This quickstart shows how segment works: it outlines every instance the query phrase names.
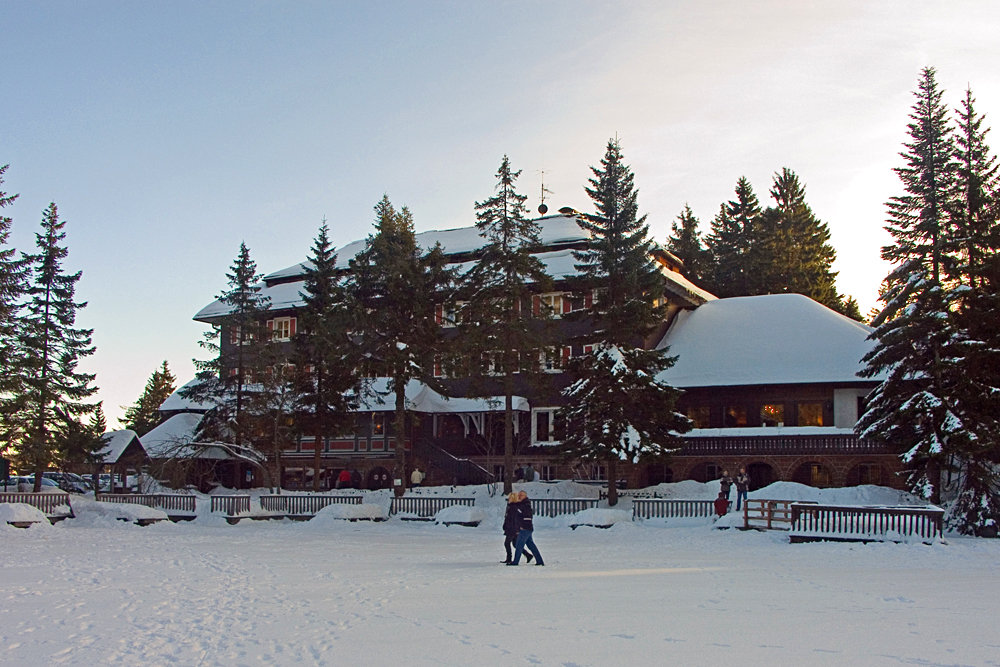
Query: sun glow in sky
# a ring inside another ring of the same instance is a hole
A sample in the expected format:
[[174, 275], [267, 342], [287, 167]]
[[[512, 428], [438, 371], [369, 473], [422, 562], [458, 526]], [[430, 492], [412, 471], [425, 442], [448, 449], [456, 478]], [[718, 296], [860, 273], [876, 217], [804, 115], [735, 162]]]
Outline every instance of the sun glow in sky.
[[1000, 111], [1000, 10], [990, 2], [770, 3], [595, 2], [249, 3], [0, 2], [0, 165], [10, 163], [3, 189], [21, 196], [6, 212], [14, 217], [13, 243], [30, 252], [43, 207], [54, 200], [68, 223], [69, 269], [84, 271], [77, 296], [89, 302], [79, 321], [94, 330], [97, 354], [82, 365], [97, 377], [111, 426], [164, 358], [183, 383], [191, 378], [203, 326], [190, 318], [224, 288], [224, 274], [243, 240], [265, 274], [303, 260], [324, 215], [337, 246], [365, 236], [372, 230], [372, 208], [383, 193], [412, 209], [418, 231], [471, 225], [474, 202], [490, 195], [502, 155], [523, 171], [519, 185], [536, 208], [543, 170], [553, 206], [592, 210], [582, 187], [610, 137], [618, 135], [640, 191], [640, 206], [660, 242], [687, 201], [706, 229], [743, 174], [765, 202], [773, 173], [789, 166], [805, 181], [809, 205], [833, 231], [840, 291], [858, 297], [864, 312], [873, 306], [887, 266], [879, 260], [885, 199], [902, 192], [894, 175], [919, 70], [935, 65], [949, 105], [970, 85], [989, 121]]

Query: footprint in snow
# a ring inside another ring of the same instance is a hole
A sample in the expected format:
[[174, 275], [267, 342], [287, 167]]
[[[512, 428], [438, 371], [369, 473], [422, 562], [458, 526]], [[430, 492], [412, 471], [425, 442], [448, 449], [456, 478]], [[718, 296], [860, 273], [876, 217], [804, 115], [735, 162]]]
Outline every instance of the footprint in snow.
[[916, 602], [913, 600], [900, 596], [898, 597], [889, 597], [883, 598], [883, 601], [888, 602], [897, 602], [911, 604]]

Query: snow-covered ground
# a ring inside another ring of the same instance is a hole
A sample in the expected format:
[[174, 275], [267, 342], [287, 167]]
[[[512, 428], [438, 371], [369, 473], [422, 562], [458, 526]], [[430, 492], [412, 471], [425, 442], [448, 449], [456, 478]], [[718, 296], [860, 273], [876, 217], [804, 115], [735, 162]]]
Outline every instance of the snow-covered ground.
[[0, 572], [0, 665], [556, 665], [996, 665], [1000, 664], [1000, 541], [950, 537], [936, 545], [822, 543], [791, 545], [783, 534], [619, 522], [610, 529], [570, 528], [558, 520], [540, 521], [534, 537], [547, 566], [505, 567], [497, 515], [489, 507], [479, 528], [406, 522], [244, 521], [235, 526], [202, 514], [196, 522], [138, 527], [82, 508], [82, 518], [24, 530], [0, 525], [4, 556]]

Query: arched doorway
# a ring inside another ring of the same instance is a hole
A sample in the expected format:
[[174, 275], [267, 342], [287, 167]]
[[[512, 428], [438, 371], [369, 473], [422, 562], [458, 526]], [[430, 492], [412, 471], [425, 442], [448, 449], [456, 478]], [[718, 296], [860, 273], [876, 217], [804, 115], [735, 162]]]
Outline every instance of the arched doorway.
[[689, 473], [688, 478], [703, 483], [715, 480], [721, 477], [722, 468], [716, 462], [704, 462], [694, 466]]
[[800, 465], [793, 474], [792, 481], [802, 484], [819, 488], [828, 487], [832, 485], [832, 477], [830, 469], [826, 466], [818, 462], [807, 462]]
[[391, 487], [391, 475], [384, 467], [377, 467], [369, 471], [367, 478], [367, 489], [374, 490]]
[[768, 486], [774, 481], [774, 471], [772, 466], [766, 463], [760, 462], [756, 462], [748, 465], [746, 468], [749, 479], [749, 490], [752, 491]]

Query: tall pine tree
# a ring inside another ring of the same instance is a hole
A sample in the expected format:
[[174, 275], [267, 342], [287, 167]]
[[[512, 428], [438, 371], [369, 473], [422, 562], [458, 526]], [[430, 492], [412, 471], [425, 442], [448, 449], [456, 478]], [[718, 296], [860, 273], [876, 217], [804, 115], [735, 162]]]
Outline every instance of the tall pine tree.
[[43, 211], [42, 231], [36, 234], [37, 253], [25, 256], [31, 272], [26, 294], [28, 299], [23, 314], [17, 321], [16, 367], [21, 387], [17, 402], [19, 410], [10, 417], [21, 437], [18, 453], [21, 464], [35, 472], [35, 492], [40, 491], [43, 470], [57, 461], [63, 445], [64, 425], [92, 412], [95, 405], [84, 402], [98, 390], [91, 384], [96, 376], [78, 371], [79, 362], [96, 351], [91, 342], [92, 330], [75, 327], [77, 312], [88, 304], [74, 301], [75, 289], [82, 273], [66, 274], [61, 266], [69, 250], [60, 244], [65, 238], [65, 222], [59, 220], [57, 208], [53, 202]]
[[[324, 220], [313, 246], [310, 260], [306, 267], [303, 296], [304, 304], [299, 311], [299, 332], [295, 339], [295, 361], [300, 373], [297, 414], [305, 415], [316, 443], [321, 443], [326, 437], [339, 435], [352, 425], [361, 381], [356, 371], [359, 361], [358, 346], [352, 338], [351, 313], [343, 280], [336, 269], [337, 259], [328, 236], [328, 226]], [[317, 445], [314, 450], [314, 470], [320, 470], [321, 447]], [[319, 491], [319, 473], [313, 477], [313, 489]]]
[[543, 350], [547, 342], [544, 329], [539, 321], [527, 316], [532, 294], [546, 291], [552, 283], [543, 263], [532, 253], [540, 247], [540, 227], [537, 222], [526, 218], [525, 196], [517, 193], [515, 183], [521, 172], [511, 170], [509, 159], [505, 155], [496, 175], [495, 195], [476, 205], [477, 227], [485, 242], [475, 265], [464, 278], [464, 306], [460, 324], [466, 349], [471, 349], [471, 357], [485, 362], [471, 365], [470, 371], [498, 378], [504, 397], [504, 492], [509, 494], [512, 489], [514, 462], [513, 399], [516, 377], [537, 373], [536, 365], [522, 363], [521, 350]]
[[720, 206], [720, 210], [713, 221], [711, 231], [705, 242], [711, 257], [711, 269], [710, 287], [712, 292], [720, 297], [744, 296], [758, 293], [759, 276], [755, 274], [760, 245], [758, 241], [761, 210], [758, 200], [748, 179], [742, 177], [738, 180], [735, 192], [737, 198]]
[[450, 283], [450, 273], [444, 269], [445, 257], [439, 245], [426, 254], [422, 252], [416, 242], [412, 216], [406, 206], [397, 212], [386, 195], [376, 206], [375, 234], [368, 236], [365, 249], [350, 261], [351, 277], [348, 288], [352, 306], [352, 331], [360, 337], [366, 375], [388, 378], [388, 391], [394, 398], [393, 436], [395, 440], [394, 480], [400, 480], [394, 492], [401, 496], [407, 485], [405, 445], [406, 431], [406, 385], [414, 379], [436, 387], [433, 372], [434, 356], [441, 350], [441, 331], [435, 317], [435, 304], [444, 298], [440, 293]]
[[908, 468], [911, 488], [935, 502], [940, 502], [941, 470], [952, 455], [968, 446], [969, 431], [956, 404], [956, 359], [961, 356], [951, 309], [954, 292], [944, 284], [953, 262], [954, 232], [947, 206], [954, 189], [956, 167], [953, 134], [932, 67], [923, 69], [908, 126], [909, 139], [901, 153], [906, 165], [895, 169], [906, 193], [889, 200], [887, 229], [894, 241], [882, 249], [882, 258], [896, 265], [885, 280], [884, 308], [874, 322], [874, 347], [864, 358], [864, 377], [886, 376], [869, 397], [869, 407], [856, 428], [869, 441], [882, 442], [898, 451]]
[[684, 263], [684, 275], [697, 285], [701, 286], [705, 284], [710, 268], [710, 255], [703, 245], [700, 231], [698, 230], [699, 222], [688, 204], [685, 204], [684, 208], [672, 226], [672, 233], [668, 240], [668, 249]]
[[228, 311], [204, 336], [199, 345], [212, 355], [208, 360], [194, 360], [199, 382], [183, 390], [183, 397], [213, 405], [210, 418], [204, 423], [202, 436], [234, 443], [238, 447], [247, 444], [252, 428], [252, 414], [248, 414], [255, 382], [270, 362], [269, 347], [272, 343], [271, 336], [265, 325], [270, 299], [261, 293], [260, 283], [262, 279], [245, 243], [241, 243], [240, 250], [227, 275], [228, 288], [217, 297]]
[[176, 389], [176, 379], [169, 369], [166, 359], [160, 367], [155, 370], [148, 380], [142, 393], [135, 403], [130, 406], [122, 406], [125, 411], [124, 417], [119, 419], [120, 424], [125, 428], [135, 431], [137, 435], [143, 436], [161, 423], [159, 408], [163, 403]]
[[[16, 257], [16, 250], [8, 245], [11, 232], [12, 218], [0, 214], [0, 421], [6, 412], [3, 408], [17, 391], [17, 381], [20, 375], [15, 372], [16, 322], [25, 285], [27, 267], [24, 259]], [[10, 195], [0, 190], [0, 209], [7, 207], [17, 199], [18, 195]], [[3, 183], [3, 176], [9, 165], [5, 165], [0, 168], [0, 187]]]
[[599, 168], [591, 168], [594, 175], [586, 191], [593, 201], [597, 213], [585, 215], [579, 225], [592, 236], [587, 250], [575, 252], [579, 288], [597, 292], [590, 315], [594, 328], [589, 340], [593, 350], [571, 361], [570, 370], [577, 378], [564, 392], [568, 402], [565, 410], [567, 429], [563, 452], [568, 456], [607, 464], [609, 505], [617, 504], [617, 461], [639, 462], [641, 458], [663, 456], [679, 445], [678, 434], [690, 429], [690, 420], [672, 410], [679, 392], [656, 377], [675, 362], [664, 349], [645, 349], [644, 340], [665, 317], [665, 308], [661, 303], [664, 287], [663, 278], [653, 260], [645, 215], [639, 218], [634, 176], [624, 163], [619, 142], [612, 138]]

